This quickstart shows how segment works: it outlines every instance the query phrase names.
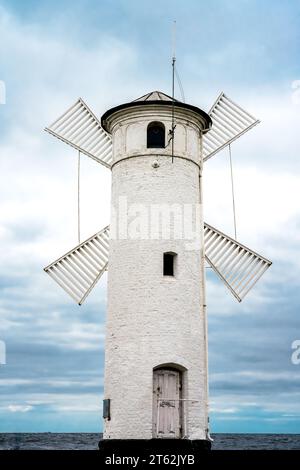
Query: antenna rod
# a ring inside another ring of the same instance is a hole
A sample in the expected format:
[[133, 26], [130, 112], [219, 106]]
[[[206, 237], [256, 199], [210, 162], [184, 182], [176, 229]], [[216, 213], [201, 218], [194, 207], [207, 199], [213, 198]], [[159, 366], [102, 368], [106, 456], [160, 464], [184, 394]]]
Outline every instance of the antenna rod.
[[176, 50], [176, 20], [174, 20], [173, 25], [173, 43], [172, 64], [172, 123], [171, 136], [172, 140], [171, 144], [172, 162], [173, 164], [174, 160], [174, 133], [175, 125], [174, 108], [174, 104], [175, 84], [175, 71], [176, 53], [175, 48]]

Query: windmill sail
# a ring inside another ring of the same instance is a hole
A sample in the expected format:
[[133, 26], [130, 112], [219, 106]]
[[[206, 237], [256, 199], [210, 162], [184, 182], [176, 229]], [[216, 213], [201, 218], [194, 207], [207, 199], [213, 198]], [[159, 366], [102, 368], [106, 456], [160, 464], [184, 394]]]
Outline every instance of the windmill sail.
[[239, 301], [241, 301], [263, 274], [272, 264], [270, 261], [241, 244], [235, 240], [209, 225], [204, 223], [204, 234], [205, 256], [207, 261], [216, 273]]
[[96, 161], [109, 168], [111, 167], [112, 159], [112, 143], [111, 138], [102, 127], [100, 122], [80, 97], [74, 105], [70, 108], [50, 126], [44, 129], [54, 136], [78, 150]]
[[[205, 222], [204, 227], [204, 235], [205, 257], [208, 263], [237, 299], [241, 301], [272, 263], [268, 260]], [[102, 230], [79, 245], [48, 266], [44, 270], [80, 305], [82, 304], [108, 266], [109, 239], [109, 225]]]
[[213, 122], [211, 130], [203, 136], [203, 160], [205, 161], [214, 155], [260, 122], [254, 117], [231, 100], [222, 92], [219, 96], [209, 112], [209, 114]]
[[106, 227], [95, 235], [91, 237], [45, 268], [43, 270], [52, 277], [80, 306], [107, 268], [109, 244], [109, 227]]

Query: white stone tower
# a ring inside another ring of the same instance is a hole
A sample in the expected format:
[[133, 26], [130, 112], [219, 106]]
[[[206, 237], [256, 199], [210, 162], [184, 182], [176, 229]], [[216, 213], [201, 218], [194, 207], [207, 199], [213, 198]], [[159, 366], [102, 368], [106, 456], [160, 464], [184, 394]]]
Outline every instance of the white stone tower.
[[[111, 211], [116, 215], [112, 217], [108, 281], [108, 304], [106, 333], [104, 398], [110, 401], [109, 419], [105, 419], [104, 439], [185, 438], [195, 440], [208, 439], [207, 336], [204, 283], [204, 265], [203, 234], [198, 233], [198, 243], [191, 247], [191, 240], [186, 238], [186, 229], [183, 225], [185, 209], [190, 208], [189, 217], [194, 229], [202, 227], [201, 198], [201, 135], [210, 128], [211, 120], [206, 113], [195, 107], [175, 101], [176, 119], [172, 159], [171, 144], [167, 145], [172, 129], [172, 98], [160, 92], [152, 92], [133, 102], [108, 110], [102, 118], [102, 126], [112, 135], [113, 147]], [[139, 217], [140, 230], [136, 235], [130, 231], [130, 217], [136, 209], [144, 215]], [[123, 229], [127, 224], [127, 234]]]
[[112, 171], [112, 223], [46, 267], [46, 271], [80, 306], [104, 272], [108, 269], [108, 294], [105, 359], [104, 402], [103, 406], [104, 432], [101, 448], [104, 453], [117, 451], [127, 455], [136, 453], [137, 447], [148, 452], [171, 450], [180, 453], [209, 448], [208, 401], [207, 330], [204, 263], [208, 263], [238, 301], [241, 301], [271, 264], [269, 260], [217, 229], [203, 222], [202, 203], [202, 175], [203, 163], [260, 122], [221, 92], [208, 114], [196, 107], [176, 100], [160, 92], [152, 92], [136, 100], [108, 110], [99, 120], [80, 98], [46, 130], [78, 151], [95, 160]]

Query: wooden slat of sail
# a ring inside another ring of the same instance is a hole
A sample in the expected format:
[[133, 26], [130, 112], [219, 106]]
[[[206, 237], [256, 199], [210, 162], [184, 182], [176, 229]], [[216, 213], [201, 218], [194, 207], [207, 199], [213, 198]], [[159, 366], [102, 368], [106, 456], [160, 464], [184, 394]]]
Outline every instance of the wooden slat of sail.
[[71, 107], [50, 126], [45, 128], [46, 131], [98, 162], [111, 169], [112, 157], [112, 142], [111, 138], [102, 127], [99, 121], [80, 97], [72, 107]]
[[205, 161], [214, 155], [253, 127], [260, 122], [254, 117], [235, 103], [222, 92], [219, 96], [209, 112], [211, 118], [213, 123], [210, 131], [203, 136], [203, 160]]
[[238, 301], [242, 300], [272, 263], [268, 260], [215, 228], [205, 223], [204, 226], [204, 236], [205, 256], [208, 263], [231, 291]]
[[45, 268], [44, 269], [80, 306], [107, 268], [109, 244], [109, 226], [105, 228], [82, 243]]

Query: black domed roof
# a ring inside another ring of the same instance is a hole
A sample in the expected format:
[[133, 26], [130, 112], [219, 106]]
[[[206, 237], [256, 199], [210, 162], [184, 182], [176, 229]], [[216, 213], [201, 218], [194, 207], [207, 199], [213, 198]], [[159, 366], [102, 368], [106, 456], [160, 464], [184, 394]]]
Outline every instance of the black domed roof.
[[109, 116], [118, 111], [126, 108], [144, 105], [153, 104], [167, 105], [170, 106], [174, 102], [175, 107], [185, 108], [193, 111], [200, 115], [205, 120], [206, 126], [205, 124], [206, 129], [204, 130], [209, 130], [212, 124], [212, 121], [209, 115], [204, 111], [197, 107], [180, 101], [164, 93], [160, 91], [152, 91], [130, 102], [125, 103], [112, 108], [108, 110], [102, 115], [101, 120], [101, 124], [104, 129], [108, 132], [107, 126], [106, 122]]

